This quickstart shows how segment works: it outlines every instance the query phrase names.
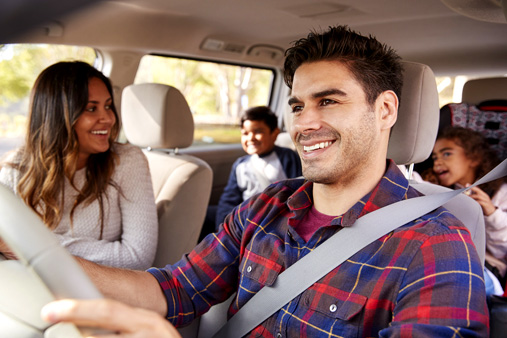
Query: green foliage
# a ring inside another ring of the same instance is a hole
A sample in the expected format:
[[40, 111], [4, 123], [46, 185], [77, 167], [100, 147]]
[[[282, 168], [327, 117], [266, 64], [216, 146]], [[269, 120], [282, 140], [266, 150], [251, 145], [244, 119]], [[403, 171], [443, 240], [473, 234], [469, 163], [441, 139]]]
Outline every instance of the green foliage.
[[21, 100], [27, 97], [37, 76], [42, 70], [50, 65], [59, 61], [70, 60], [81, 60], [93, 64], [96, 57], [95, 51], [91, 48], [85, 47], [66, 46], [60, 45], [21, 44], [17, 45], [0, 45], [0, 106], [6, 106]]
[[[96, 58], [96, 53], [92, 48], [71, 46], [57, 45], [27, 44], [15, 44], [11, 45], [0, 45], [0, 138], [22, 138], [25, 132], [28, 109], [28, 97], [35, 80], [41, 71], [50, 65], [60, 61], [64, 61], [81, 60], [93, 64]], [[0, 155], [5, 149], [0, 149]]]
[[136, 83], [151, 82], [167, 84], [178, 88], [188, 101], [197, 124], [237, 124], [239, 120], [239, 114], [244, 110], [252, 106], [268, 104], [273, 74], [272, 70], [246, 67], [209, 62], [160, 56], [146, 55], [142, 60], [135, 81]]

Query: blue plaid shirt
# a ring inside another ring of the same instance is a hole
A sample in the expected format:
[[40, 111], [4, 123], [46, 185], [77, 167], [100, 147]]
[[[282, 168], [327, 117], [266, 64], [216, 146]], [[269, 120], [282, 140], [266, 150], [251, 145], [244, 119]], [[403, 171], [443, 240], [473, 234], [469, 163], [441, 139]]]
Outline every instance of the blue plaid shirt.
[[[488, 317], [482, 267], [468, 230], [445, 209], [440, 208], [403, 226], [365, 247], [295, 298], [252, 331], [248, 337], [391, 337], [395, 336], [434, 337], [486, 337], [488, 333]], [[299, 179], [288, 180], [270, 186], [261, 194], [242, 203], [227, 217], [217, 233], [208, 235], [196, 248], [179, 262], [161, 269], [148, 269], [157, 279], [166, 296], [168, 307], [167, 318], [177, 326], [183, 326], [208, 310], [210, 306], [223, 301], [236, 291], [236, 296], [229, 308], [228, 317], [233, 315], [262, 287], [272, 285], [279, 274], [343, 227], [353, 225], [356, 219], [365, 214], [392, 203], [419, 195], [408, 183], [392, 161], [376, 189], [365, 196], [344, 214], [317, 230], [307, 243], [298, 235], [295, 228], [312, 206], [312, 183]]]

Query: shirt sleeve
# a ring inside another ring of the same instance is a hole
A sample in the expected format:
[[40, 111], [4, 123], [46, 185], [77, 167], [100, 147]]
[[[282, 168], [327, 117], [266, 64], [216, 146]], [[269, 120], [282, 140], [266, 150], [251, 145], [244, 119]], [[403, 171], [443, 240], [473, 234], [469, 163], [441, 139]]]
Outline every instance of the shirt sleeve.
[[4, 185], [8, 188], [15, 193], [17, 193], [17, 183], [19, 179], [19, 171], [11, 167], [8, 163], [13, 161], [16, 153], [12, 152], [12, 153], [8, 154], [0, 164], [0, 183]]
[[392, 324], [379, 332], [381, 337], [448, 337], [454, 336], [467, 337], [486, 337], [488, 330], [488, 313], [482, 267], [470, 236], [467, 230], [455, 228], [428, 236], [414, 253], [413, 258], [406, 271], [403, 282], [400, 288], [394, 310]]
[[[178, 327], [189, 324], [197, 317], [208, 311], [211, 306], [223, 302], [237, 290], [240, 247], [239, 243], [240, 227], [233, 232], [228, 229], [233, 218], [230, 214], [226, 219], [225, 227], [221, 224], [218, 232], [208, 236], [195, 247], [188, 255], [184, 255], [182, 260], [173, 265], [168, 265], [163, 268], [152, 268], [148, 270], [158, 281], [166, 298], [168, 307], [166, 318]], [[236, 209], [233, 214], [236, 214]]]
[[227, 184], [219, 200], [217, 208], [216, 217], [216, 226], [220, 225], [224, 220], [225, 218], [233, 209], [235, 207], [243, 201], [242, 192], [238, 185], [236, 174], [236, 168], [240, 162], [241, 158], [235, 162], [231, 169]]
[[492, 202], [498, 208], [495, 212], [489, 216], [485, 216], [486, 236], [487, 249], [494, 256], [505, 261], [507, 257], [507, 184], [503, 184], [493, 197]]
[[297, 152], [292, 150], [292, 149], [280, 147], [276, 147], [275, 149], [286, 174], [287, 178], [294, 178], [298, 177], [302, 175], [302, 167], [300, 158]]
[[120, 153], [120, 161], [115, 169], [118, 173], [113, 177], [122, 191], [118, 196], [119, 209], [121, 220], [121, 235], [119, 239], [113, 241], [104, 239], [100, 240], [88, 237], [74, 237], [71, 231], [63, 234], [57, 234], [61, 244], [65, 246], [72, 254], [98, 263], [110, 266], [141, 270], [149, 268], [154, 261], [158, 239], [158, 220], [151, 178], [146, 158], [140, 149], [132, 146], [124, 146], [128, 147]]

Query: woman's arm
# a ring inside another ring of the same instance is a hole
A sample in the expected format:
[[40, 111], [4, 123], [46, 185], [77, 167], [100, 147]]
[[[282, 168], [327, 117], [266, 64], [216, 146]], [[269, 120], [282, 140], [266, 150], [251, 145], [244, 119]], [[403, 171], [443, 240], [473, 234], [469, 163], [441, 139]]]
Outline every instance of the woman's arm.
[[154, 195], [152, 179], [146, 157], [142, 151], [136, 147], [123, 145], [123, 147], [131, 147], [122, 159], [120, 165], [122, 170], [121, 185], [122, 193], [119, 197], [122, 226], [121, 244], [127, 246], [136, 261], [136, 266], [130, 268], [146, 269], [152, 266], [155, 257], [158, 241], [158, 218]]

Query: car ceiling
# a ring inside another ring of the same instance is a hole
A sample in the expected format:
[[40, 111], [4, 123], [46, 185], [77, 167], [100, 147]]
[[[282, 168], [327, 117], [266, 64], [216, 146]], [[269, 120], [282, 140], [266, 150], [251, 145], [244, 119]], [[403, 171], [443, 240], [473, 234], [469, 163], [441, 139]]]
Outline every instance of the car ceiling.
[[[345, 24], [364, 34], [372, 34], [381, 41], [395, 48], [404, 59], [428, 64], [437, 74], [456, 75], [464, 73], [481, 75], [494, 74], [507, 74], [507, 21], [504, 16], [497, 17], [491, 22], [475, 19], [452, 10], [440, 0], [276, 0], [118, 0], [114, 1], [99, 1], [87, 8], [63, 17], [56, 15], [42, 25], [23, 37], [17, 36], [14, 41], [80, 44], [115, 50], [178, 54], [223, 59], [239, 62], [255, 62], [280, 66], [283, 59], [283, 52], [294, 40], [306, 36], [310, 30], [320, 30], [336, 24]], [[203, 43], [207, 38], [232, 46], [242, 47], [241, 52], [202, 50]], [[463, 4], [483, 2], [485, 6], [500, 0], [467, 0]], [[499, 6], [497, 12], [504, 14]]]

